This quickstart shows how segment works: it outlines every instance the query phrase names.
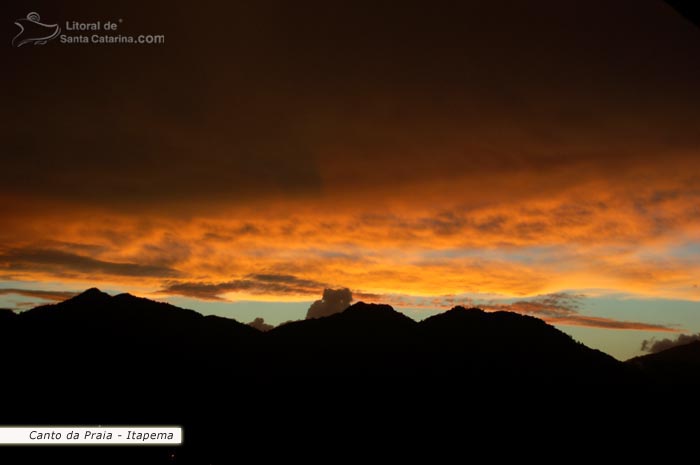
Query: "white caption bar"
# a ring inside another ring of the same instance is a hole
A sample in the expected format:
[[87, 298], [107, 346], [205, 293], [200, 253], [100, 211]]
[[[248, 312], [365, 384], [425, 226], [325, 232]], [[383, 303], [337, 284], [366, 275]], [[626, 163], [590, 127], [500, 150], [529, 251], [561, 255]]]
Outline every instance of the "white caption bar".
[[0, 445], [136, 445], [182, 445], [182, 427], [166, 426], [133, 427], [123, 426], [114, 427], [106, 426], [91, 426], [31, 427], [24, 426], [20, 427], [0, 427]]

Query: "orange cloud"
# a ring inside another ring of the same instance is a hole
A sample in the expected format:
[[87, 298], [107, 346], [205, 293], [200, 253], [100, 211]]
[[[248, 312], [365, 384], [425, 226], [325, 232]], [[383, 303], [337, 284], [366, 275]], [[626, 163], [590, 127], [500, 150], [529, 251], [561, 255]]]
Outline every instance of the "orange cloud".
[[76, 292], [28, 289], [0, 288], [0, 295], [17, 295], [44, 300], [55, 301], [63, 301], [77, 295]]
[[611, 318], [600, 317], [596, 317], [577, 315], [577, 316], [565, 318], [554, 318], [548, 317], [543, 319], [552, 324], [589, 327], [594, 328], [616, 330], [635, 330], [644, 331], [667, 332], [679, 332], [680, 330], [666, 326], [639, 322], [625, 321], [616, 320]]
[[[502, 182], [514, 182], [526, 201], [493, 189], [483, 191], [458, 183], [439, 186], [432, 182], [414, 184], [411, 192], [393, 192], [394, 185], [371, 197], [372, 188], [350, 192], [343, 198], [335, 188], [313, 199], [268, 199], [263, 203], [220, 205], [217, 212], [205, 210], [197, 214], [179, 210], [121, 212], [72, 204], [22, 207], [19, 214], [8, 216], [0, 233], [0, 273], [15, 280], [52, 281], [121, 286], [135, 292], [157, 292], [217, 299], [294, 299], [314, 297], [325, 287], [349, 287], [356, 293], [383, 295], [400, 294], [429, 297], [475, 293], [522, 297], [558, 292], [563, 289], [604, 289], [631, 294], [700, 300], [700, 262], [695, 249], [682, 250], [700, 233], [700, 189], [693, 187], [692, 171], [671, 176], [661, 167], [655, 175], [649, 164], [642, 163], [614, 181], [593, 177], [585, 169], [578, 178], [563, 169], [553, 190], [538, 188], [553, 171], [503, 176]], [[261, 283], [252, 276], [292, 276], [308, 285], [284, 287]]]
[[[669, 255], [670, 250], [692, 240], [692, 234], [700, 229], [699, 194], [686, 190], [679, 196], [682, 183], [676, 188], [646, 190], [637, 183], [626, 186], [634, 195], [607, 190], [591, 190], [585, 198], [580, 190], [572, 189], [551, 197], [533, 199], [525, 205], [502, 202], [475, 207], [460, 207], [459, 199], [444, 199], [439, 209], [416, 202], [415, 206], [357, 204], [332, 206], [325, 201], [271, 204], [264, 208], [229, 208], [226, 214], [183, 217], [163, 215], [127, 215], [106, 211], [47, 211], [29, 218], [9, 219], [1, 234], [0, 271], [21, 280], [56, 280], [133, 283], [156, 290], [166, 288], [176, 282], [203, 282], [217, 286], [261, 274], [291, 275], [327, 286], [348, 286], [360, 292], [440, 295], [473, 292], [523, 296], [574, 288], [597, 288], [652, 295], [696, 299], [700, 297], [695, 286], [700, 280], [700, 267], [693, 258]], [[319, 289], [298, 289], [297, 294], [316, 296]], [[241, 289], [232, 288], [224, 293], [233, 296]]]

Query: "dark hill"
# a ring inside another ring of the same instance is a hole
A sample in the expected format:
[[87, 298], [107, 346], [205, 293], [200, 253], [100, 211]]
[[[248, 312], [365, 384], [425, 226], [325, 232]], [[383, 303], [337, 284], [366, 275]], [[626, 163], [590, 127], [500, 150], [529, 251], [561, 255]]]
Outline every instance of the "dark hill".
[[358, 347], [368, 345], [384, 345], [389, 341], [399, 337], [408, 337], [410, 332], [414, 330], [418, 323], [387, 305], [369, 304], [359, 302], [349, 307], [344, 311], [324, 318], [303, 320], [289, 323], [275, 328], [268, 333], [268, 340], [277, 344], [312, 345], [324, 344], [337, 345], [354, 345]]
[[321, 376], [325, 375], [350, 377], [365, 376], [408, 376], [416, 374], [416, 365], [413, 357], [418, 349], [417, 329], [419, 324], [387, 305], [369, 304], [358, 302], [344, 311], [324, 318], [310, 319], [285, 324], [264, 334], [265, 352], [268, 356], [267, 364], [272, 368], [271, 373], [288, 376]]
[[50, 345], [55, 348], [67, 350], [84, 348], [94, 344], [101, 348], [100, 357], [118, 358], [129, 353], [146, 348], [152, 353], [167, 352], [188, 356], [203, 347], [216, 346], [227, 348], [249, 341], [259, 334], [257, 330], [233, 320], [205, 317], [194, 311], [126, 294], [111, 296], [94, 288], [58, 304], [41, 306], [19, 314], [17, 319], [18, 331], [26, 340], [39, 340], [37, 347]]
[[700, 385], [700, 340], [688, 344], [675, 347], [656, 353], [630, 359], [626, 363], [640, 371], [657, 385], [696, 386]]
[[488, 313], [478, 309], [456, 308], [418, 323], [386, 305], [367, 304], [360, 302], [341, 313], [324, 318], [293, 322], [274, 329], [264, 335], [269, 360], [265, 363], [277, 374], [305, 376], [331, 375], [350, 376], [373, 376], [447, 377], [460, 382], [469, 382], [472, 388], [488, 388], [513, 382], [537, 385], [554, 383], [575, 384], [619, 383], [626, 379], [626, 371], [621, 364], [609, 356], [576, 342], [570, 337], [539, 319], [508, 312]]
[[425, 320], [420, 324], [425, 351], [430, 355], [426, 360], [426, 368], [429, 372], [450, 377], [455, 370], [462, 370], [466, 373], [474, 373], [486, 384], [499, 384], [513, 381], [526, 384], [549, 384], [553, 383], [578, 384], [616, 383], [624, 380], [626, 375], [619, 362], [604, 353], [589, 348], [575, 341], [569, 336], [539, 319], [510, 312], [485, 312], [479, 309], [468, 309], [458, 307]]
[[198, 313], [191, 310], [182, 309], [171, 305], [133, 296], [129, 294], [121, 294], [113, 297], [95, 288], [92, 288], [68, 300], [55, 304], [41, 306], [21, 313], [20, 318], [27, 320], [40, 321], [52, 320], [57, 321], [74, 320], [78, 322], [106, 320], [116, 323], [120, 321], [134, 320], [140, 323], [147, 320], [180, 321], [201, 317]]

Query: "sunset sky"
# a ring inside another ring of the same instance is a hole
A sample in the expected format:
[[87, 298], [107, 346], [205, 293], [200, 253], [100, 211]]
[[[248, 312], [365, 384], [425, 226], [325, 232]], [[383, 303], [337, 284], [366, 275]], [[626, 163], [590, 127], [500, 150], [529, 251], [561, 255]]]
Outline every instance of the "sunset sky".
[[[19, 310], [65, 298], [94, 285], [110, 293], [127, 292], [247, 322], [258, 316], [273, 324], [300, 318], [326, 288], [350, 288], [356, 300], [389, 303], [417, 320], [459, 304], [522, 312], [545, 319], [582, 342], [623, 359], [639, 354], [642, 340], [700, 332], [700, 30], [661, 0], [496, 1], [380, 1], [149, 2], [147, 7], [138, 2], [15, 2], [5, 7], [1, 116], [0, 221], [0, 306]], [[121, 20], [122, 32], [166, 35], [163, 45], [66, 45], [58, 42], [12, 49], [13, 21], [37, 10], [45, 22]]]

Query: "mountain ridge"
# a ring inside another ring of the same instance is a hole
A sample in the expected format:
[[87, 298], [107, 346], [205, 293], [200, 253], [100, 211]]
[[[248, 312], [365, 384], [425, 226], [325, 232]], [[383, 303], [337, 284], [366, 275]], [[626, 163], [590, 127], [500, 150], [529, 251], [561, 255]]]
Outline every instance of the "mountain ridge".
[[[119, 362], [126, 354], [147, 350], [152, 354], [175, 354], [193, 364], [225, 363], [228, 357], [238, 360], [240, 376], [367, 376], [452, 377], [458, 379], [480, 379], [480, 383], [493, 384], [513, 378], [525, 379], [533, 383], [595, 383], [624, 378], [624, 366], [609, 356], [587, 347], [550, 325], [536, 318], [509, 312], [486, 312], [480, 309], [457, 307], [417, 322], [388, 305], [357, 302], [341, 312], [326, 317], [289, 322], [264, 333], [233, 319], [202, 315], [195, 311], [125, 293], [111, 296], [94, 287], [80, 294], [57, 304], [41, 306], [21, 313], [10, 320], [18, 333], [7, 340], [20, 336], [26, 341], [35, 341], [36, 347], [55, 346], [77, 351], [84, 346], [98, 345], [110, 348], [100, 351], [101, 359]], [[127, 348], [119, 348], [127, 341]]]
[[[510, 324], [516, 324], [520, 329], [527, 327], [529, 331], [544, 331], [564, 342], [571, 342], [588, 350], [613, 358], [601, 351], [589, 348], [556, 328], [535, 317], [507, 311], [487, 312], [479, 308], [458, 306], [420, 321], [416, 321], [386, 304], [367, 303], [360, 301], [351, 305], [345, 310], [329, 316], [288, 322], [271, 329], [266, 339], [275, 339], [300, 327], [321, 326], [353, 326], [367, 330], [366, 324], [385, 326], [400, 325], [406, 330], [420, 328], [423, 333], [429, 332], [439, 326], [443, 337], [447, 335], [463, 337], [469, 336], [492, 337], [495, 330], [502, 331]], [[250, 334], [259, 334], [259, 330], [231, 318], [210, 315], [205, 316], [196, 311], [126, 293], [117, 294], [112, 296], [94, 287], [63, 301], [35, 307], [18, 313], [8, 309], [0, 312], [0, 321], [17, 321], [47, 318], [51, 319], [68, 317], [94, 319], [132, 317], [138, 319], [171, 319], [175, 317], [184, 321], [191, 320], [211, 324], [215, 322], [232, 327], [243, 328]], [[527, 334], [519, 335], [511, 331], [508, 337], [519, 336], [517, 344], [525, 344]], [[656, 353], [632, 358], [625, 363], [631, 364], [646, 357], [653, 357]], [[507, 340], [502, 333], [501, 338]]]
[[[0, 319], [0, 347], [4, 355], [0, 388], [5, 424], [183, 424], [186, 432], [185, 450], [204, 455], [231, 454], [231, 438], [225, 435], [235, 424], [248, 440], [264, 437], [271, 427], [282, 433], [301, 430], [299, 418], [311, 419], [312, 428], [324, 429], [328, 425], [364, 425], [382, 437], [386, 427], [403, 428], [409, 434], [460, 417], [477, 425], [488, 418], [496, 429], [521, 418], [551, 415], [555, 424], [567, 418], [571, 408], [595, 421], [597, 411], [634, 412], [640, 399], [662, 399], [664, 413], [670, 393], [678, 393], [676, 386], [655, 381], [666, 372], [642, 369], [634, 363], [624, 363], [584, 345], [538, 318], [506, 312], [488, 312], [458, 307], [418, 322], [386, 305], [359, 303], [328, 317], [291, 322], [264, 333], [231, 319], [202, 315], [194, 311], [125, 294], [107, 296], [94, 292]], [[531, 420], [523, 420], [523, 426], [531, 427]], [[687, 391], [694, 396], [696, 383]]]
[[[16, 314], [10, 311], [0, 312], [0, 346], [10, 350], [13, 344], [28, 345], [27, 353], [40, 352], [50, 346], [76, 351], [85, 346], [102, 346], [99, 357], [119, 364], [132, 353], [147, 351], [155, 357], [173, 353], [194, 367], [236, 360], [239, 365], [234, 373], [243, 377], [377, 376], [450, 377], [461, 380], [470, 379], [489, 385], [516, 379], [530, 383], [595, 384], [637, 382], [635, 377], [669, 378], [700, 383], [699, 379], [684, 374], [695, 362], [700, 371], [700, 343], [693, 346], [635, 358], [626, 362], [619, 361], [601, 351], [586, 346], [538, 318], [505, 311], [492, 312], [459, 306], [417, 322], [388, 305], [357, 302], [341, 312], [329, 316], [289, 322], [264, 332], [230, 318], [203, 315], [195, 311], [125, 293], [111, 296], [94, 287], [63, 302], [41, 306]], [[690, 353], [682, 364], [672, 356], [683, 351]]]

